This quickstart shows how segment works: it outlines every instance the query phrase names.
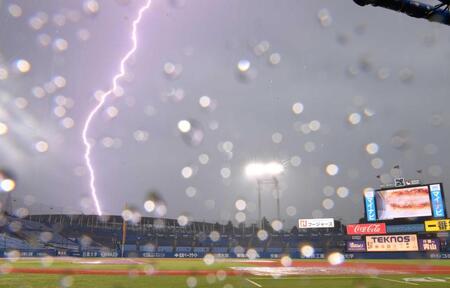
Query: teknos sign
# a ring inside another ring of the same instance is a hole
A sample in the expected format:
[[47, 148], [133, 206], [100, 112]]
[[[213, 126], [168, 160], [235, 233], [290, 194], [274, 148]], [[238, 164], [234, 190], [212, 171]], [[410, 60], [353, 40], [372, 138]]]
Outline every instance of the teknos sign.
[[386, 234], [386, 227], [385, 223], [371, 223], [369, 224], [350, 224], [346, 226], [348, 236], [349, 235], [375, 235]]
[[366, 236], [366, 248], [368, 252], [382, 252], [405, 251], [417, 251], [419, 250], [417, 238], [417, 235], [413, 234], [404, 234], [402, 235], [384, 235], [370, 236]]

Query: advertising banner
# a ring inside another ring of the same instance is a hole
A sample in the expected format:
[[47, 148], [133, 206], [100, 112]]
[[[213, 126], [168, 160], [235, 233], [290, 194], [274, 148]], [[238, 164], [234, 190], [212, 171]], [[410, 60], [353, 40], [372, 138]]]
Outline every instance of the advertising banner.
[[364, 194], [365, 203], [366, 217], [367, 221], [371, 221], [370, 222], [378, 220], [376, 219], [375, 200], [375, 195], [374, 191], [366, 191]]
[[384, 252], [407, 251], [417, 251], [419, 250], [417, 238], [417, 235], [413, 234], [406, 234], [404, 235], [386, 235], [370, 236], [366, 236], [366, 246], [368, 252]]
[[375, 235], [386, 234], [386, 224], [384, 223], [371, 223], [369, 224], [350, 224], [346, 226], [347, 234], [350, 235]]
[[141, 252], [140, 255], [140, 257], [149, 258], [170, 258], [174, 257], [173, 253], [167, 253], [149, 252]]
[[354, 241], [348, 241], [346, 244], [346, 251], [351, 252], [365, 252], [366, 250], [366, 245], [365, 241], [358, 241], [352, 240]]
[[405, 233], [424, 232], [425, 230], [425, 228], [423, 223], [419, 224], [410, 224], [392, 225], [388, 225], [386, 226], [386, 230], [388, 234], [393, 233], [391, 234], [398, 233]]
[[[190, 252], [192, 253], [175, 253], [174, 256], [176, 258], [198, 258], [200, 257], [200, 253], [194, 253]], [[202, 253], [202, 257], [203, 256], [207, 253]]]
[[440, 243], [439, 239], [419, 239], [419, 250], [422, 251], [439, 251], [440, 249]]
[[450, 231], [450, 219], [444, 219], [440, 220], [431, 220], [425, 221], [425, 231], [430, 232], [437, 232]]
[[432, 208], [433, 212], [433, 217], [440, 218], [446, 217], [445, 216], [445, 205], [443, 200], [442, 193], [441, 185], [439, 184], [432, 184], [431, 186], [430, 184]]
[[318, 218], [316, 219], [299, 219], [299, 228], [305, 229], [306, 228], [333, 228], [334, 226], [334, 219], [332, 218]]

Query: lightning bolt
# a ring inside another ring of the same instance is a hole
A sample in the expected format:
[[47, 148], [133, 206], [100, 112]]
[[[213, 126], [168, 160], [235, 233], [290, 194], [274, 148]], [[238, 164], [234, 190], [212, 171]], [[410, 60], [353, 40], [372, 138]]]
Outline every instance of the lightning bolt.
[[96, 189], [95, 184], [95, 173], [90, 156], [91, 154], [92, 147], [88, 140], [87, 136], [90, 125], [94, 117], [100, 109], [104, 104], [106, 100], [118, 87], [118, 82], [125, 74], [125, 64], [129, 59], [135, 52], [137, 48], [137, 27], [141, 20], [144, 12], [150, 7], [151, 0], [147, 0], [143, 6], [139, 10], [137, 18], [133, 22], [131, 37], [132, 43], [132, 47], [125, 55], [120, 62], [120, 72], [113, 77], [112, 82], [112, 88], [108, 91], [102, 94], [97, 104], [91, 111], [88, 115], [83, 127], [82, 136], [85, 147], [84, 159], [89, 172], [89, 185], [92, 197], [94, 201], [98, 216], [102, 216], [102, 212], [98, 198]]

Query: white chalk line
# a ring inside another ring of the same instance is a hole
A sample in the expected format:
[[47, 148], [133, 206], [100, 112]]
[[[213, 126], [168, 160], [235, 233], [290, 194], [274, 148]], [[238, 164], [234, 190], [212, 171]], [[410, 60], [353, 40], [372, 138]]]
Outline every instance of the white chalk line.
[[[278, 278], [262, 277], [253, 277], [250, 279], [257, 280], [335, 280], [344, 279], [348, 280], [353, 279], [376, 279], [393, 282], [397, 283], [406, 284], [417, 286], [419, 285], [419, 284], [411, 282], [402, 281], [393, 279], [380, 277], [376, 276], [359, 276], [339, 277], [335, 277], [329, 276], [331, 277], [282, 277]], [[258, 286], [259, 284], [247, 278], [246, 280], [251, 283], [259, 287], [263, 287], [262, 286]]]
[[246, 277], [246, 281], [247, 281], [252, 284], [256, 286], [261, 288], [263, 286], [259, 284], [258, 283], [247, 278]]
[[332, 277], [334, 276], [326, 277], [288, 277], [290, 276], [286, 277], [273, 278], [267, 277], [253, 277], [250, 279], [259, 280], [327, 280], [346, 279], [363, 279], [368, 278], [370, 277], [364, 276], [358, 276], [338, 277]]
[[378, 279], [379, 279], [391, 282], [400, 283], [404, 284], [415, 285], [415, 286], [419, 285], [419, 284], [411, 282], [402, 281], [388, 278], [384, 278], [376, 276], [375, 276], [371, 278]]

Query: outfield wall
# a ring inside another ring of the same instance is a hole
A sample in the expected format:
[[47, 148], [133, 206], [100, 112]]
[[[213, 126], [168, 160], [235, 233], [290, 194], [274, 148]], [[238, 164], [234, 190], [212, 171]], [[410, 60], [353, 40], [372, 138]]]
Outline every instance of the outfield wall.
[[[50, 249], [36, 249], [36, 250], [0, 250], [0, 257], [7, 258], [5, 257], [18, 256], [17, 251], [21, 257], [65, 256], [76, 257], [113, 258], [120, 257], [119, 253], [115, 251], [89, 250], [77, 251], [73, 251]], [[382, 252], [373, 253], [365, 252], [360, 253], [345, 253], [343, 254], [346, 259], [450, 259], [450, 253], [436, 252], [396, 252], [392, 253]], [[124, 257], [160, 258], [202, 258], [208, 253], [204, 252], [191, 252], [187, 253], [169, 252], [125, 252]], [[326, 259], [327, 253], [317, 253], [309, 257], [303, 257], [298, 251], [293, 253], [289, 253], [289, 256], [294, 259]], [[217, 258], [244, 259], [249, 259], [245, 253], [232, 253], [213, 253]], [[277, 253], [259, 252], [257, 258], [264, 259], [279, 259], [287, 253]], [[13, 251], [15, 254], [9, 254]]]

